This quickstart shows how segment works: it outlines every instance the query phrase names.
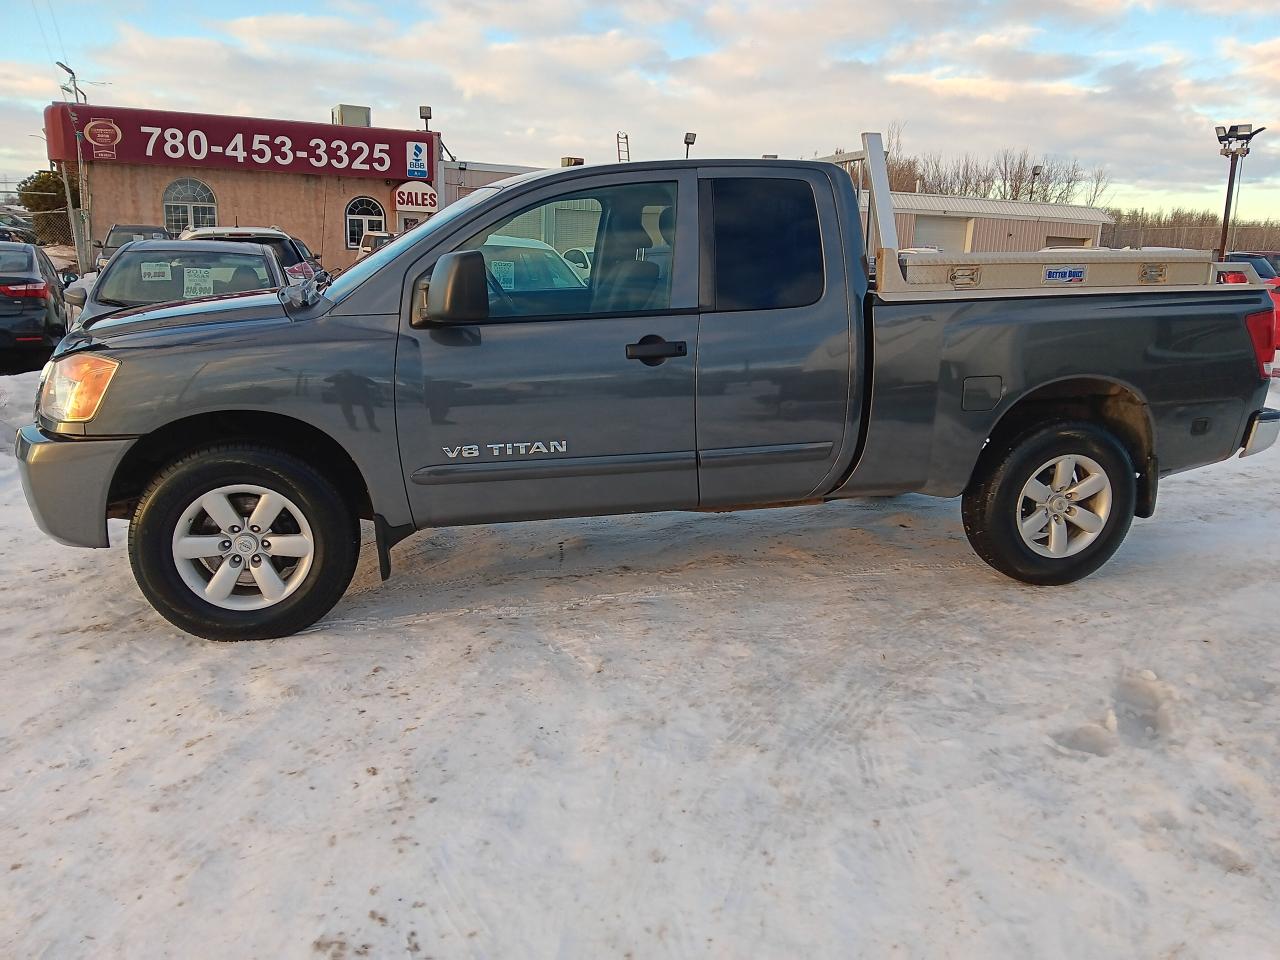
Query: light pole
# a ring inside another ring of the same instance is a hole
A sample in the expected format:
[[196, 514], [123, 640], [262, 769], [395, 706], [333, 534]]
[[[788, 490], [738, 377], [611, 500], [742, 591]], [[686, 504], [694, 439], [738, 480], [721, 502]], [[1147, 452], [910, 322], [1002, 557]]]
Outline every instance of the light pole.
[[1043, 173], [1043, 165], [1033, 165], [1032, 170], [1032, 174], [1030, 190], [1029, 201], [1034, 201], [1034, 192], [1037, 178]]
[[70, 76], [73, 98], [76, 103], [87, 102], [87, 98], [79, 88], [74, 70], [61, 61], [55, 61], [56, 65], [64, 71]]
[[696, 133], [690, 132], [686, 132], [684, 136], [684, 144], [686, 148], [686, 159], [689, 159], [690, 150], [691, 146], [696, 142]]
[[1229, 127], [1217, 126], [1214, 131], [1221, 146], [1220, 154], [1229, 158], [1229, 175], [1219, 244], [1216, 253], [1217, 260], [1221, 261], [1225, 257], [1232, 210], [1233, 194], [1236, 188], [1237, 165], [1240, 158], [1248, 155], [1251, 139], [1267, 128], [1261, 126], [1255, 130], [1251, 124], [1234, 124]]

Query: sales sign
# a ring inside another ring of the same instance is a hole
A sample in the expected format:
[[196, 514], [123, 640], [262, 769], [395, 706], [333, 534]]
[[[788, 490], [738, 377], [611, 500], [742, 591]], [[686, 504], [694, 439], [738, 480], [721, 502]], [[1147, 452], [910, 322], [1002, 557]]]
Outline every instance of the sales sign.
[[76, 161], [77, 133], [82, 141], [81, 155], [89, 162], [182, 166], [406, 180], [429, 180], [433, 178], [437, 135], [433, 132], [137, 109], [84, 104], [53, 103], [44, 110], [50, 160]]
[[438, 198], [436, 190], [429, 184], [419, 181], [410, 181], [402, 184], [396, 189], [394, 196], [397, 211], [404, 213], [411, 213], [430, 214], [438, 211]]

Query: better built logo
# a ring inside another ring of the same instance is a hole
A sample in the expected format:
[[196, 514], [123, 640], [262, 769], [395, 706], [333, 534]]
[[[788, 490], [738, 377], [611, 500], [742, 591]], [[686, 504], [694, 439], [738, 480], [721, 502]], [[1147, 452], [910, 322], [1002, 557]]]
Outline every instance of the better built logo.
[[424, 179], [428, 178], [428, 144], [420, 142], [408, 142], [406, 146], [406, 173], [409, 178], [417, 178]]
[[1045, 266], [1043, 277], [1043, 284], [1079, 284], [1084, 282], [1086, 274], [1086, 268], [1080, 265]]

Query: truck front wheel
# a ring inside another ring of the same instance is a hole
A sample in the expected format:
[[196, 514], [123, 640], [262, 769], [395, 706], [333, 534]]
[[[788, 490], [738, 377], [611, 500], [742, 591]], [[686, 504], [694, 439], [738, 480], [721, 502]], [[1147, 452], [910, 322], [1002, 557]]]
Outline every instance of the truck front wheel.
[[358, 520], [333, 485], [308, 463], [284, 452], [249, 444], [219, 444], [191, 453], [167, 467], [149, 484], [132, 518], [129, 540], [130, 561], [140, 590], [160, 614], [183, 631], [211, 640], [243, 640], [281, 637], [305, 628], [327, 613], [342, 595], [354, 574], [359, 548]]
[[1056, 585], [1074, 582], [1094, 572], [1112, 556], [1129, 531], [1135, 507], [1136, 479], [1131, 457], [1110, 431], [1088, 422], [1065, 422], [1034, 428], [1004, 446], [987, 450], [961, 500], [964, 528], [974, 551], [989, 565], [1012, 578], [1036, 585]]

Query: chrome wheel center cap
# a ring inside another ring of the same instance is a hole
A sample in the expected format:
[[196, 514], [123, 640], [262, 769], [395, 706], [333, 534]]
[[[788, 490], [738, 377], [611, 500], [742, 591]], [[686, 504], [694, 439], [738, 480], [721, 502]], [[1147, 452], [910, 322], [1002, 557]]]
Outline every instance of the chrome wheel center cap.
[[1061, 513], [1066, 511], [1070, 505], [1065, 496], [1060, 495], [1056, 495], [1049, 500], [1048, 506], [1049, 510], [1056, 513]]
[[248, 534], [241, 534], [234, 539], [234, 546], [237, 552], [244, 555], [248, 555], [254, 553], [258, 547], [258, 542], [256, 538]]

